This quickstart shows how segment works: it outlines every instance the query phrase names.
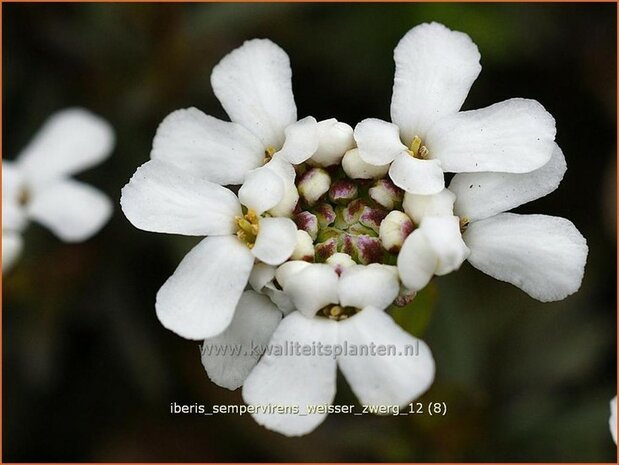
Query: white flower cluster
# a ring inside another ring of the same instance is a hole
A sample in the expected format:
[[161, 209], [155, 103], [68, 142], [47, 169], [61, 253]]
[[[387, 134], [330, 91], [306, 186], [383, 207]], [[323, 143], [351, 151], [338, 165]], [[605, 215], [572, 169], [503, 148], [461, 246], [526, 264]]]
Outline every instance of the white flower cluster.
[[99, 164], [110, 155], [114, 144], [114, 134], [110, 125], [99, 117], [83, 109], [73, 108], [60, 111], [50, 117], [33, 139], [14, 161], [2, 161], [2, 268], [5, 272], [18, 260], [23, 248], [22, 234], [30, 220], [40, 223], [65, 242], [80, 242], [87, 239], [99, 231], [108, 221], [112, 213], [112, 203], [102, 192], [84, 183], [74, 180], [70, 176]]
[[[579, 289], [588, 252], [586, 241], [569, 220], [542, 215], [523, 215], [505, 212], [556, 190], [567, 168], [563, 154], [555, 142], [555, 120], [537, 101], [515, 98], [476, 111], [459, 111], [481, 68], [479, 50], [467, 35], [434, 23], [417, 26], [406, 34], [395, 49], [395, 73], [390, 122], [367, 118], [354, 128], [334, 119], [319, 121], [310, 116], [298, 120], [292, 89], [289, 57], [270, 40], [251, 40], [229, 54], [212, 70], [211, 87], [232, 121], [220, 121], [194, 108], [172, 112], [158, 127], [149, 161], [141, 166], [122, 191], [121, 205], [126, 217], [138, 228], [149, 231], [205, 237], [185, 258], [157, 294], [156, 311], [162, 325], [183, 337], [213, 345], [267, 346], [291, 343], [417, 345], [416, 356], [288, 355], [246, 353], [222, 355], [203, 350], [203, 364], [212, 381], [231, 390], [242, 386], [243, 399], [250, 405], [322, 405], [334, 402], [337, 365], [364, 405], [405, 405], [420, 395], [433, 383], [435, 367], [430, 349], [398, 326], [384, 310], [394, 304], [405, 304], [434, 277], [456, 271], [465, 260], [488, 275], [513, 284], [540, 301], [561, 300]], [[320, 425], [326, 414], [291, 415], [256, 412], [254, 419], [268, 428], [287, 435], [304, 435]], [[446, 188], [444, 172], [457, 173]]]

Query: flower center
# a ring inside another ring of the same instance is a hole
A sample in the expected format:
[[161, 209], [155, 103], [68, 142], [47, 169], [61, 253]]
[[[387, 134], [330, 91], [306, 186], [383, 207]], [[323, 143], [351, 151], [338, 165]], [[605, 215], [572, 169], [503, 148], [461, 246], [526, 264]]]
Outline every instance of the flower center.
[[404, 193], [387, 178], [379, 179], [350, 179], [340, 166], [326, 168], [308, 167], [301, 167], [302, 172], [297, 178], [297, 187], [300, 194], [300, 198], [294, 218], [298, 228], [307, 232], [313, 240], [315, 262], [323, 263], [335, 253], [344, 253], [360, 264], [378, 263], [395, 264], [397, 260], [397, 250], [385, 245], [380, 236], [381, 224], [390, 211], [400, 209]]
[[409, 155], [410, 155], [414, 158], [421, 159], [429, 159], [429, 151], [425, 145], [423, 145], [422, 140], [419, 136], [415, 136], [408, 151]]
[[250, 249], [254, 247], [259, 230], [259, 216], [250, 208], [243, 216], [235, 216], [235, 224], [237, 225], [238, 229], [236, 233], [237, 237]]
[[356, 314], [362, 310], [355, 307], [346, 307], [338, 305], [328, 305], [323, 308], [319, 311], [317, 315], [325, 317], [332, 320], [338, 321], [346, 319]]

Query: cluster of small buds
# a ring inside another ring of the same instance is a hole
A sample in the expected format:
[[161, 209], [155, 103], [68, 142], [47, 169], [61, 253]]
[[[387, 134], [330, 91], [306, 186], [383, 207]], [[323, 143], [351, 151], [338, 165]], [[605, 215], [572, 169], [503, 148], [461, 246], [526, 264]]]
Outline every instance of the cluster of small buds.
[[347, 254], [356, 263], [364, 265], [372, 263], [395, 264], [398, 252], [406, 238], [415, 228], [412, 220], [401, 210], [404, 192], [385, 177], [387, 169], [364, 163], [358, 153], [358, 149], [353, 148], [340, 157], [342, 163], [324, 167], [313, 167], [302, 164], [295, 167], [298, 174], [296, 185], [300, 196], [293, 218], [299, 229], [299, 243], [292, 258], [325, 264], [332, 255], [339, 253]]

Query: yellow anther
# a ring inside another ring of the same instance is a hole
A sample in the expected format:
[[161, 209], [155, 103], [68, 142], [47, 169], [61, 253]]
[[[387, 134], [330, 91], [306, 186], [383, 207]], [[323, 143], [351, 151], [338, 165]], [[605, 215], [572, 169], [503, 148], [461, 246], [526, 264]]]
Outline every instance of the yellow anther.
[[419, 136], [415, 136], [407, 152], [413, 157], [419, 159], [427, 159], [429, 156], [429, 151], [425, 145], [422, 145], [422, 141]]
[[270, 146], [266, 148], [264, 154], [265, 154], [264, 163], [266, 164], [273, 156], [276, 152], [277, 151], [274, 147]]
[[421, 139], [419, 136], [415, 136], [411, 144], [409, 152], [410, 151], [412, 155], [415, 159], [418, 155], [419, 149], [421, 145]]
[[244, 216], [235, 216], [235, 223], [238, 228], [236, 235], [249, 249], [253, 248], [259, 232], [259, 218], [254, 211], [250, 209]]
[[460, 229], [461, 233], [464, 233], [466, 230], [470, 222], [470, 220], [466, 217], [461, 217], [460, 220]]

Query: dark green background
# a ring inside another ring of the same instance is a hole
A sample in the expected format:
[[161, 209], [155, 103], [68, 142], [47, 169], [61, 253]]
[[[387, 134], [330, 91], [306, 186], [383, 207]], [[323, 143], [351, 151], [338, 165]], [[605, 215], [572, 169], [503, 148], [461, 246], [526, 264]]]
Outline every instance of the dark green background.
[[[567, 157], [568, 172], [558, 192], [518, 210], [569, 217], [588, 239], [590, 254], [581, 292], [559, 303], [540, 304], [510, 285], [497, 282], [466, 265], [457, 273], [436, 280], [405, 325], [428, 341], [437, 361], [437, 381], [422, 400], [447, 402], [447, 417], [373, 417], [331, 416], [313, 434], [292, 440], [260, 428], [250, 417], [169, 415], [169, 403], [240, 403], [241, 395], [210, 384], [200, 364], [198, 346], [163, 329], [154, 313], [155, 293], [196, 240], [143, 232], [132, 227], [117, 208], [109, 225], [90, 242], [66, 246], [38, 225], [27, 230], [25, 256], [4, 282], [3, 331], [3, 449], [5, 461], [615, 461], [615, 448], [608, 430], [608, 402], [616, 391], [616, 248], [615, 244], [616, 10], [615, 4], [528, 5], [508, 4], [217, 4], [81, 4], [3, 4], [3, 157], [14, 158], [51, 112], [72, 105], [84, 106], [106, 117], [117, 130], [118, 144], [110, 160], [78, 177], [107, 191], [117, 206], [121, 189], [138, 165], [147, 160], [156, 125], [172, 110], [192, 105], [225, 119], [209, 85], [210, 70], [224, 55], [251, 37], [271, 37], [291, 56], [294, 91], [300, 116], [336, 117], [353, 125], [369, 115], [388, 119], [393, 73], [392, 50], [401, 36], [419, 22], [435, 20], [468, 33], [481, 49], [483, 70], [463, 108], [479, 108], [510, 97], [537, 98], [557, 119], [557, 138]], [[343, 379], [339, 381], [336, 402], [346, 404], [356, 401]]]

